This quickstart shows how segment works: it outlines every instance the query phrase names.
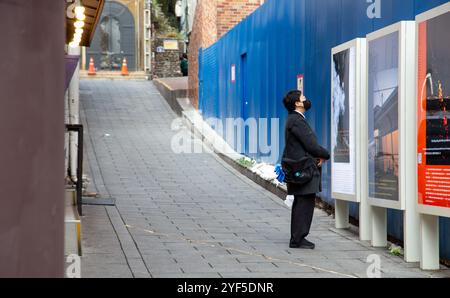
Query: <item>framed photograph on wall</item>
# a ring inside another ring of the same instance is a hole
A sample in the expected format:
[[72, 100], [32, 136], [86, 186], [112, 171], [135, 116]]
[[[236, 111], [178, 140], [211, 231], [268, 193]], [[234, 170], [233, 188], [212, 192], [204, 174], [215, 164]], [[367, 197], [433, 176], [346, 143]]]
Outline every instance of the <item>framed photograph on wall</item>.
[[414, 64], [415, 22], [401, 22], [367, 35], [367, 131], [368, 161], [367, 166], [369, 203], [374, 206], [401, 210], [405, 209], [405, 200], [408, 196], [407, 181], [411, 182], [411, 172], [413, 172], [414, 154], [411, 150], [411, 143], [414, 139], [410, 132], [415, 130], [413, 117], [415, 113], [411, 106], [414, 106], [414, 76]]
[[417, 140], [418, 188], [418, 208], [420, 213], [432, 215], [450, 217], [450, 56], [449, 52], [450, 44], [448, 31], [450, 27], [450, 2], [416, 17], [417, 31], [417, 82], [416, 86], [417, 94], [417, 124], [418, 136]]
[[366, 48], [366, 39], [355, 39], [332, 49], [331, 60], [331, 152], [332, 174], [332, 195], [334, 199], [355, 202], [360, 202], [360, 197], [359, 193], [361, 173], [360, 172], [360, 162], [361, 147], [359, 143], [361, 130], [361, 103], [364, 98], [364, 86], [365, 82], [364, 77], [365, 73], [363, 69], [365, 60]]

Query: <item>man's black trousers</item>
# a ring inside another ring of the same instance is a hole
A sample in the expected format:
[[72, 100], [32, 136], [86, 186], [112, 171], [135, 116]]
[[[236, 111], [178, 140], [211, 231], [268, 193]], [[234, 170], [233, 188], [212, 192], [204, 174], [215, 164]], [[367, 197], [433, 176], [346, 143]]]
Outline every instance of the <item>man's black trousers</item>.
[[296, 246], [301, 245], [303, 239], [307, 237], [310, 231], [312, 221], [314, 212], [316, 194], [310, 194], [312, 195], [296, 196], [292, 207], [291, 224], [291, 239], [290, 244]]

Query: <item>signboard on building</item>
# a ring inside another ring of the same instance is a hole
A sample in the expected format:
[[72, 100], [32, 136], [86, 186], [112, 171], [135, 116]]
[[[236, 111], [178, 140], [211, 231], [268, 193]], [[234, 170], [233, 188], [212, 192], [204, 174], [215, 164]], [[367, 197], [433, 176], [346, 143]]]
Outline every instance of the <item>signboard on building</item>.
[[418, 127], [418, 200], [419, 208], [422, 213], [440, 216], [450, 216], [450, 57], [449, 53], [450, 43], [448, 36], [448, 30], [450, 26], [450, 4], [447, 4], [417, 17], [418, 39], [417, 75]]
[[234, 63], [232, 66], [231, 64], [231, 82], [234, 83], [236, 82], [236, 67]]
[[299, 74], [298, 76], [297, 74], [297, 90], [301, 91], [304, 96], [304, 76], [303, 74]]
[[165, 50], [179, 50], [179, 45], [177, 40], [164, 40], [163, 45]]

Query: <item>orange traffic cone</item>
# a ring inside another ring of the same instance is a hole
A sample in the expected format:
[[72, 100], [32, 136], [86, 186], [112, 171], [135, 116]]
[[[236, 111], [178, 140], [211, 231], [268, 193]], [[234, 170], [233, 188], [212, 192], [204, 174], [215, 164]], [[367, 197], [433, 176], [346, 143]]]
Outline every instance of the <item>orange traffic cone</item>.
[[121, 72], [121, 75], [124, 76], [128, 76], [129, 74], [128, 68], [127, 65], [127, 60], [124, 56]]
[[91, 56], [89, 64], [89, 68], [88, 75], [96, 75], [94, 63], [94, 60]]

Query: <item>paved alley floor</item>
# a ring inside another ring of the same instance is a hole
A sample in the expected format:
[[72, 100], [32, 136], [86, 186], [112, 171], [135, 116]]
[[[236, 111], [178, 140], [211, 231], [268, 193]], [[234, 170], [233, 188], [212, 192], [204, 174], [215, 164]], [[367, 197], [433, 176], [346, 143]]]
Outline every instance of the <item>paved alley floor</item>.
[[82, 220], [82, 235], [84, 254], [82, 258], [82, 277], [229, 277], [237, 278], [282, 277], [367, 277], [367, 256], [378, 255], [381, 259], [382, 277], [417, 277], [450, 276], [448, 269], [435, 273], [419, 271], [418, 264], [405, 264], [401, 258], [392, 256], [384, 249], [375, 249], [357, 240], [357, 236], [349, 231], [335, 231], [333, 219], [320, 210], [316, 211], [310, 240], [316, 243], [317, 249], [312, 251], [289, 249], [290, 225], [290, 213], [281, 200], [238, 173], [213, 154], [174, 154], [171, 148], [172, 137], [179, 132], [171, 130], [175, 115], [150, 81], [82, 80], [81, 85], [81, 115], [85, 128], [87, 169], [93, 188], [105, 198], [116, 198], [116, 206], [84, 206], [84, 216]]

